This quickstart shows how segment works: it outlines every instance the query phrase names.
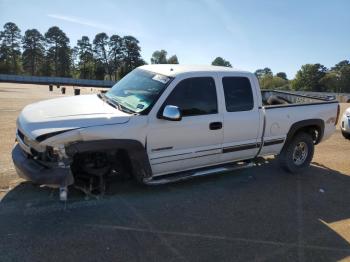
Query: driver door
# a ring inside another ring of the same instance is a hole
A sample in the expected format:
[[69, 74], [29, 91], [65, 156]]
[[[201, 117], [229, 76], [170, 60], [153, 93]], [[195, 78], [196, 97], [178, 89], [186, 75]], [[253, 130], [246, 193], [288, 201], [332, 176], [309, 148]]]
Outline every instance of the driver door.
[[[159, 175], [193, 169], [210, 165], [217, 163], [222, 151], [223, 129], [222, 125], [223, 117], [219, 109], [220, 102], [219, 100], [217, 80], [216, 75], [205, 75], [193, 78], [187, 78], [177, 82], [171, 92], [166, 95], [164, 102], [159, 101], [161, 106], [156, 108], [150, 119], [147, 138], [147, 149], [154, 175]], [[162, 113], [166, 105], [178, 106], [182, 114], [182, 119], [179, 121], [170, 121], [161, 118]]]

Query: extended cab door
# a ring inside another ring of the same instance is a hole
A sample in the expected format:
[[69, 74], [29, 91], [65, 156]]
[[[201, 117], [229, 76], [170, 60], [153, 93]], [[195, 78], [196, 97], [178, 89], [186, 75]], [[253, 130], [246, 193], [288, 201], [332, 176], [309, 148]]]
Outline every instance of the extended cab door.
[[[147, 134], [147, 149], [154, 175], [159, 175], [191, 169], [197, 168], [217, 163], [221, 154], [223, 134], [223, 116], [219, 111], [220, 97], [218, 94], [217, 76], [214, 72], [193, 77], [176, 77], [151, 112], [149, 126]], [[182, 119], [179, 121], [171, 121], [159, 118], [162, 113], [166, 105], [178, 106], [182, 113]]]
[[222, 86], [225, 100], [223, 113], [224, 125], [223, 152], [221, 156], [221, 162], [230, 162], [236, 160], [240, 160], [252, 158], [257, 154], [259, 145], [258, 136], [261, 131], [262, 116], [257, 103], [258, 97], [252, 76], [245, 74], [235, 73], [238, 75], [234, 75], [231, 73], [222, 73], [220, 79]]

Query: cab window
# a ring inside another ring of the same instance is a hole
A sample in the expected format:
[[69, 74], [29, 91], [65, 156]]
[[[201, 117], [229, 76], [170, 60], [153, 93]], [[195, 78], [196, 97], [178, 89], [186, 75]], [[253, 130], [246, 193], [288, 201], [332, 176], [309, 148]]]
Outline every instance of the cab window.
[[214, 114], [218, 112], [217, 97], [215, 83], [213, 77], [198, 77], [194, 78], [190, 78], [183, 80], [176, 86], [167, 99], [164, 105], [171, 105], [178, 106], [181, 111], [183, 117], [190, 116], [196, 116], [201, 115]]
[[247, 77], [223, 77], [222, 81], [223, 85], [225, 99], [225, 103], [227, 112], [249, 111], [253, 109], [254, 105], [252, 90], [250, 82]]

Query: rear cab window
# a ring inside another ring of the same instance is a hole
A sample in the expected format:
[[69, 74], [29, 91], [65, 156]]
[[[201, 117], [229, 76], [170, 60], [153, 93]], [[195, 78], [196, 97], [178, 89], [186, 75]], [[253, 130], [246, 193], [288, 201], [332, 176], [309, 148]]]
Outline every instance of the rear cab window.
[[252, 88], [249, 78], [240, 76], [226, 76], [222, 78], [225, 101], [226, 111], [228, 112], [251, 111], [254, 107], [254, 102]]

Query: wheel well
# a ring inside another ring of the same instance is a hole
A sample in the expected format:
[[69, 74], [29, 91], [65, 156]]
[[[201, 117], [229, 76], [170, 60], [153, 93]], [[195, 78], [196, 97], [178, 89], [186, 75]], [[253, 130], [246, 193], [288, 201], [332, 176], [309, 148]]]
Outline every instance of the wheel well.
[[303, 127], [299, 129], [295, 133], [293, 137], [300, 133], [305, 133], [310, 134], [314, 142], [314, 144], [318, 144], [320, 141], [322, 137], [320, 137], [321, 133], [321, 128], [319, 126], [313, 125], [314, 126], [309, 126]]
[[147, 152], [144, 146], [141, 142], [137, 140], [123, 139], [102, 139], [104, 140], [81, 141], [71, 144], [67, 146], [66, 151], [67, 155], [72, 158], [77, 154], [92, 152], [113, 152], [119, 156], [123, 160], [123, 165], [131, 171], [130, 173], [141, 183], [146, 178], [152, 177], [152, 171]]
[[72, 171], [78, 172], [82, 171], [82, 165], [92, 163], [97, 166], [97, 172], [100, 168], [101, 171], [105, 166], [109, 166], [112, 168], [122, 168], [123, 172], [127, 172], [128, 174], [133, 175], [131, 161], [129, 155], [127, 151], [122, 149], [115, 150], [95, 151], [90, 151], [86, 152], [76, 153], [73, 158], [72, 167], [73, 167]]
[[291, 127], [287, 135], [286, 143], [284, 144], [288, 144], [295, 136], [296, 135], [302, 132], [309, 134], [310, 134], [314, 142], [314, 144], [318, 144], [321, 140], [323, 136], [324, 130], [324, 121], [320, 119], [312, 119], [308, 120], [304, 120], [299, 122], [294, 123]]
[[118, 160], [119, 158], [121, 163], [125, 169], [126, 173], [127, 172], [134, 177], [135, 175], [133, 171], [131, 160], [129, 155], [127, 151], [123, 149], [119, 149], [121, 150], [117, 150], [116, 157]]

